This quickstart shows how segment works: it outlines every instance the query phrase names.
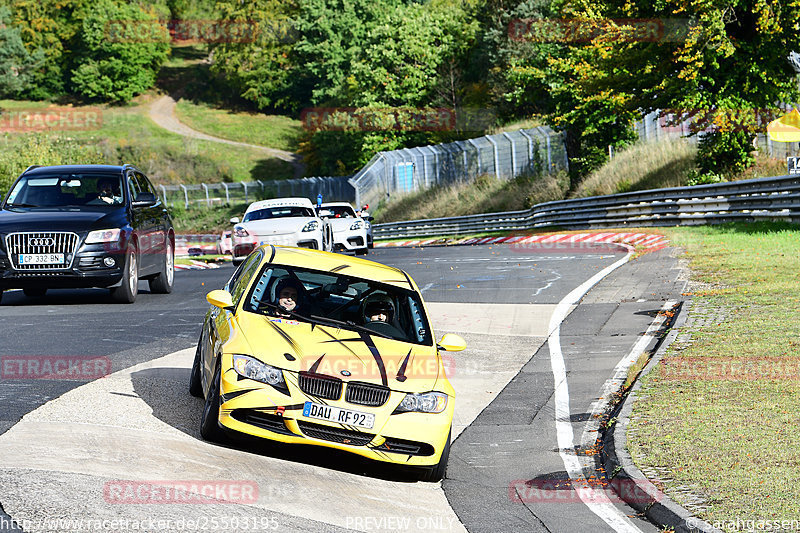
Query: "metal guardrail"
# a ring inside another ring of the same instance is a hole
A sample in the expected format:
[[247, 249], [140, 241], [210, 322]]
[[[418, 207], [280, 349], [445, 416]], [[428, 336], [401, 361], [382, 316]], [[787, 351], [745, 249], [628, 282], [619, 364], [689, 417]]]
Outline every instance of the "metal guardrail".
[[378, 224], [373, 225], [374, 238], [380, 239], [464, 234], [482, 232], [521, 230], [550, 227], [577, 229], [634, 226], [638, 227], [655, 226], [697, 225], [736, 221], [783, 220], [800, 223], [800, 176], [788, 175], [780, 177], [762, 178], [698, 186], [668, 188], [577, 199], [556, 201], [539, 204], [528, 210]]

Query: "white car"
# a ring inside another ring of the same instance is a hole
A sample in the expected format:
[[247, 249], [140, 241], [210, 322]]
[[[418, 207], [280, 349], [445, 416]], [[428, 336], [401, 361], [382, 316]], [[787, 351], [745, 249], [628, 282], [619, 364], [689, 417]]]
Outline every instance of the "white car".
[[318, 217], [310, 200], [306, 198], [281, 198], [254, 202], [248, 207], [242, 220], [235, 216], [230, 221], [234, 226], [232, 238], [234, 264], [243, 261], [253, 249], [262, 244], [269, 244], [310, 248], [328, 251], [332, 251], [332, 232], [328, 222]]
[[334, 251], [352, 251], [359, 255], [365, 255], [369, 252], [367, 230], [369, 223], [357, 215], [354, 209], [349, 203], [343, 202], [323, 203], [319, 210], [319, 216], [329, 222], [333, 233], [333, 245]]

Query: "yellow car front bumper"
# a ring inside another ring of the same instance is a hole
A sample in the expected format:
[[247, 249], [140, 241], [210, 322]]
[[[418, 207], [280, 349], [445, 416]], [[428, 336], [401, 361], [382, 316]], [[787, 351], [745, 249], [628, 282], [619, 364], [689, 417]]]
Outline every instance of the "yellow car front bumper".
[[[300, 390], [296, 373], [284, 371], [289, 396], [269, 385], [240, 377], [230, 365], [230, 355], [223, 357], [222, 368], [227, 370], [221, 375], [221, 400], [219, 422], [222, 427], [236, 432], [286, 443], [309, 444], [347, 451], [373, 460], [410, 466], [435, 466], [438, 462], [449, 438], [455, 400], [449, 396], [444, 412], [434, 414], [413, 412], [392, 414], [405, 396], [404, 392], [392, 391], [387, 401], [379, 407], [370, 407], [346, 402], [343, 395], [339, 400], [326, 400], [313, 397]], [[362, 428], [304, 416], [303, 407], [307, 401], [374, 415], [373, 428]]]

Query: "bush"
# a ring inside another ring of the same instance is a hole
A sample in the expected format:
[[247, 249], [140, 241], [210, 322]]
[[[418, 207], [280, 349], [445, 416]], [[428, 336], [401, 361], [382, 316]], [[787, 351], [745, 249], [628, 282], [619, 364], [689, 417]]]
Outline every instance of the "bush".
[[137, 4], [118, 4], [112, 0], [101, 0], [88, 6], [82, 17], [82, 31], [78, 33], [79, 42], [75, 56], [75, 67], [72, 71], [71, 81], [75, 92], [90, 99], [120, 102], [125, 102], [155, 85], [156, 74], [169, 55], [169, 35], [165, 27], [158, 24], [157, 16], [154, 12], [146, 11]]
[[17, 137], [4, 136], [0, 142], [0, 191], [7, 192], [14, 180], [30, 165], [96, 164], [106, 162], [102, 153], [95, 143], [81, 142], [67, 138], [37, 134]]
[[697, 161], [700, 175], [711, 174], [720, 174], [728, 176], [740, 173], [755, 163], [755, 159], [753, 155], [754, 148], [752, 143], [753, 135], [745, 131], [717, 131], [703, 135], [698, 142], [698, 154]]
[[717, 183], [726, 182], [727, 180], [723, 175], [713, 172], [706, 172], [704, 173], [698, 170], [694, 170], [689, 173], [687, 184], [689, 186], [703, 185]]

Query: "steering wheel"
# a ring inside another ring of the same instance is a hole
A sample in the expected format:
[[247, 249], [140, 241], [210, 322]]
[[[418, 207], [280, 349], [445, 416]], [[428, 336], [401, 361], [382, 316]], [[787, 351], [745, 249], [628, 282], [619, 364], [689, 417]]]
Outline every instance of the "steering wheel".
[[403, 332], [393, 325], [389, 323], [380, 321], [373, 321], [365, 324], [365, 327], [374, 331], [379, 334], [388, 336], [397, 339], [397, 338], [402, 339], [406, 337]]

